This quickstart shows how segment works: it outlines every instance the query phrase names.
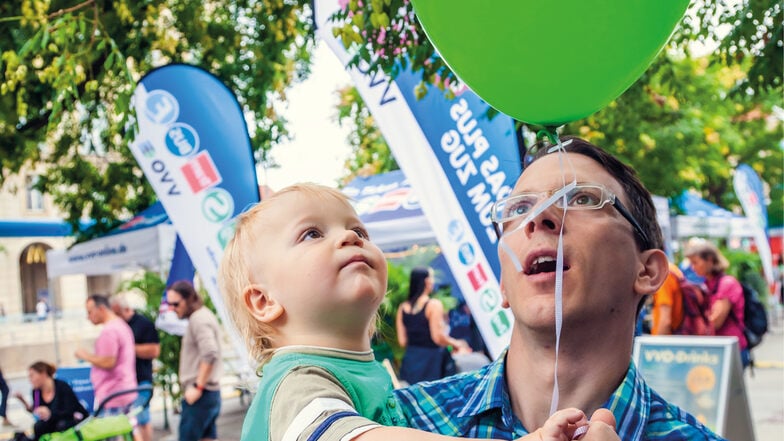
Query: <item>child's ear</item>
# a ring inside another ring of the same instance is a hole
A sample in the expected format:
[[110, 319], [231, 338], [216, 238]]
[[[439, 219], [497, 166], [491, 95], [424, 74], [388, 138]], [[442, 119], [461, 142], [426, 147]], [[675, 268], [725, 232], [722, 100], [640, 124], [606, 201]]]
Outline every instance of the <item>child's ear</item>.
[[264, 323], [269, 323], [281, 316], [284, 311], [283, 306], [273, 298], [259, 285], [254, 284], [247, 287], [243, 293], [243, 299], [245, 304], [253, 316], [260, 321]]

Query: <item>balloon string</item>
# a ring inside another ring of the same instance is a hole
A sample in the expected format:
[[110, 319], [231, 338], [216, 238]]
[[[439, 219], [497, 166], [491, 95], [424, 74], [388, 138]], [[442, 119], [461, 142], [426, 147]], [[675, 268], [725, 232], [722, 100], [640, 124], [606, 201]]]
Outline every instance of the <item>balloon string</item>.
[[[557, 247], [556, 264], [555, 296], [555, 338], [556, 336], [553, 378], [553, 387], [550, 411], [550, 416], [558, 410], [559, 402], [558, 365], [563, 317], [563, 269], [564, 265], [563, 246], [563, 236], [568, 204], [566, 192], [563, 192], [561, 196], [562, 200], [562, 217]], [[574, 169], [563, 147], [569, 143], [563, 143], [557, 137], [556, 145], [551, 148], [551, 151], [558, 151], [559, 167], [561, 171], [562, 188], [573, 188], [577, 185]], [[569, 166], [572, 170], [572, 182], [566, 185], [566, 171], [564, 161], [567, 161]]]
[[536, 135], [537, 139], [547, 139], [551, 144], [556, 145], [560, 145], [560, 140], [557, 134], [557, 126], [547, 126], [542, 129], [538, 131]]

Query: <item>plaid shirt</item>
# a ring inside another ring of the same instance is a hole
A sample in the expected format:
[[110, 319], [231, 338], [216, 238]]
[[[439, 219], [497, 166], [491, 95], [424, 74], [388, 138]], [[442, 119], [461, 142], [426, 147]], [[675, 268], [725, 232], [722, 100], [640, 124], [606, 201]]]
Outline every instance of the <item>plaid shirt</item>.
[[[394, 391], [399, 404], [411, 427], [450, 436], [505, 439], [510, 440], [529, 434], [514, 414], [504, 378], [505, 354], [499, 359], [480, 370], [461, 374], [442, 380], [418, 384]], [[665, 400], [648, 386], [631, 362], [625, 379], [603, 407], [611, 410], [616, 418], [617, 432], [622, 440], [722, 440], [699, 422], [691, 415]]]

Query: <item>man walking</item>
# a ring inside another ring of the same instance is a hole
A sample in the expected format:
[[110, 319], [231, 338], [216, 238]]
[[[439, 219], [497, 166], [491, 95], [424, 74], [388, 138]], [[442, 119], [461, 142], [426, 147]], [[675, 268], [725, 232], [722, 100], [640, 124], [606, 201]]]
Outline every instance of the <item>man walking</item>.
[[[143, 315], [136, 312], [129, 304], [126, 296], [119, 294], [110, 298], [111, 308], [113, 312], [127, 322], [133, 332], [136, 361], [135, 365], [137, 382], [139, 386], [153, 386], [153, 371], [152, 360], [160, 356], [160, 346], [158, 333], [153, 322]], [[153, 431], [150, 417], [149, 402], [152, 392], [147, 393], [140, 393], [137, 402], [147, 404], [137, 416], [137, 441], [152, 441]]]
[[221, 407], [220, 385], [219, 381], [222, 373], [220, 342], [220, 327], [217, 319], [211, 311], [203, 305], [203, 301], [189, 281], [179, 281], [171, 285], [166, 292], [167, 302], [180, 319], [188, 318], [189, 322], [186, 332], [182, 339], [179, 366], [179, 376], [181, 388], [184, 392], [179, 429], [179, 441], [217, 440], [217, 430], [216, 423]]
[[[97, 406], [111, 394], [124, 390], [136, 388], [134, 341], [131, 329], [127, 323], [121, 319], [110, 309], [108, 298], [101, 295], [90, 295], [86, 302], [86, 309], [89, 320], [96, 325], [104, 325], [95, 343], [95, 348], [93, 353], [83, 348], [76, 349], [75, 357], [92, 365], [90, 379], [93, 385], [95, 394], [95, 405]], [[111, 400], [105, 407], [109, 412], [117, 412], [134, 401], [136, 394], [124, 394]]]

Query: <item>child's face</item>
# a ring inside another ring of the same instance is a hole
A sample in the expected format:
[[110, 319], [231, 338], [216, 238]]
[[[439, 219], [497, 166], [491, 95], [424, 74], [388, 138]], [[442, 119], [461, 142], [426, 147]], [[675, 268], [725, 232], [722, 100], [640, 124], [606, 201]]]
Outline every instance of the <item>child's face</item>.
[[[283, 332], [293, 336], [322, 332], [339, 333], [366, 332], [386, 291], [387, 277], [387, 265], [383, 252], [369, 240], [364, 226], [351, 206], [330, 196], [319, 197], [303, 193], [291, 193], [283, 195], [260, 216], [256, 228], [257, 243], [252, 249], [250, 258], [252, 283], [259, 286], [284, 308], [285, 312], [280, 323]], [[298, 340], [296, 344], [314, 344]]]

